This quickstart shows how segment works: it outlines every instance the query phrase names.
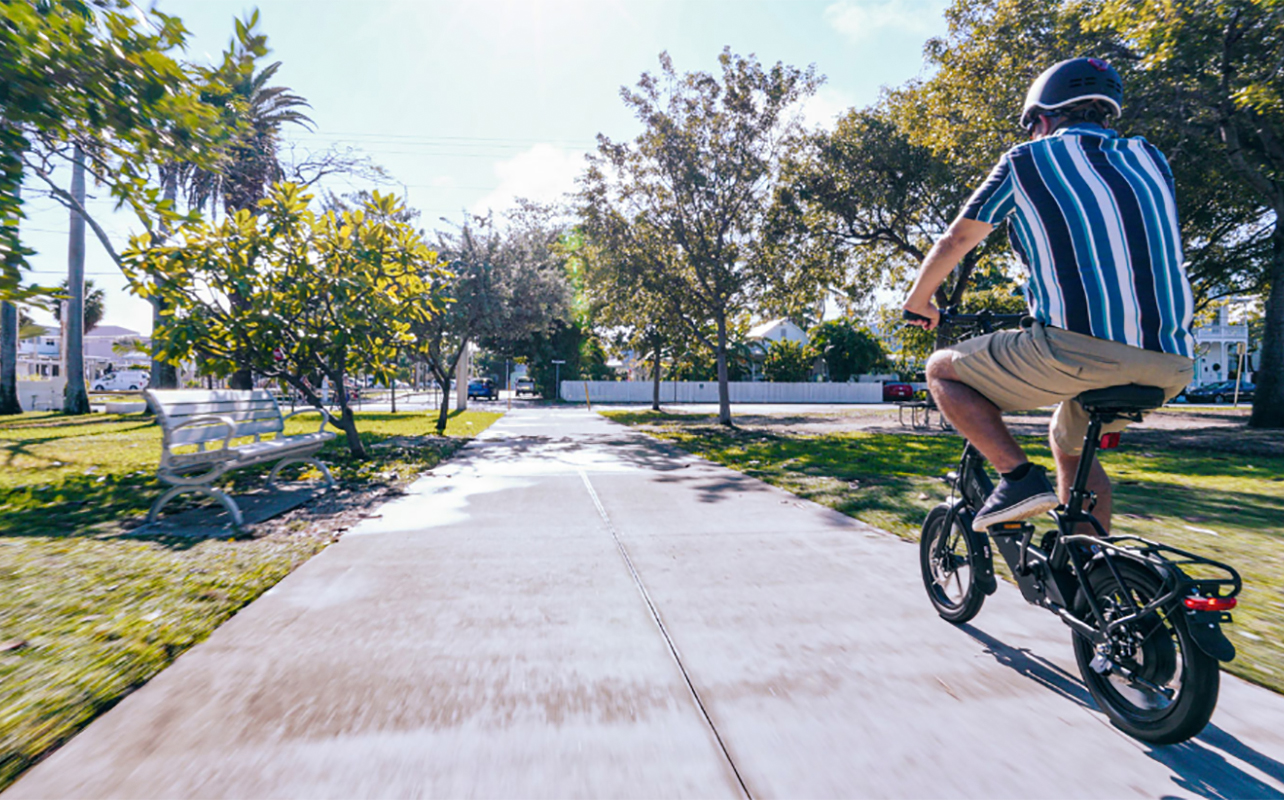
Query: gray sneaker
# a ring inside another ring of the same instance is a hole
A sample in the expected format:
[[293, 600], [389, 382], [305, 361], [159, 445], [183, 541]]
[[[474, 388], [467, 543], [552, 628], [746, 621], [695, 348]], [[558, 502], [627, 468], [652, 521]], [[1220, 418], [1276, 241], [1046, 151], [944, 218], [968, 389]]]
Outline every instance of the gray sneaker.
[[1025, 477], [1016, 481], [1003, 479], [986, 500], [973, 522], [973, 529], [978, 532], [984, 532], [990, 527], [998, 523], [1019, 521], [1034, 517], [1057, 507], [1060, 502], [1042, 467], [1033, 464]]

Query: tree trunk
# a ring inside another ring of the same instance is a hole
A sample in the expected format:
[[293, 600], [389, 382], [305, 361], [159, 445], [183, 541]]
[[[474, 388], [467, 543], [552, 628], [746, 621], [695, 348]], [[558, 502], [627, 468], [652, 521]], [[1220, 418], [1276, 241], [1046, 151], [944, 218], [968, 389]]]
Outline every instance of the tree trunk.
[[344, 431], [350, 452], [356, 459], [363, 461], [367, 460], [368, 456], [363, 443], [360, 438], [355, 423], [355, 415], [345, 399], [341, 402], [340, 416], [337, 425]]
[[[173, 365], [158, 359], [153, 355], [151, 361], [150, 387], [154, 389], [178, 389], [177, 368]], [[172, 168], [167, 171], [164, 179], [163, 198], [173, 203], [177, 200], [177, 170]], [[151, 340], [155, 341], [156, 333], [162, 323], [163, 301], [158, 297], [151, 297], [153, 327]], [[164, 241], [168, 239], [170, 232], [168, 223], [162, 220], [160, 230]]]
[[1270, 290], [1264, 308], [1265, 321], [1260, 361], [1256, 375], [1256, 390], [1249, 427], [1275, 429], [1284, 428], [1284, 221], [1284, 208], [1276, 209], [1277, 220], [1273, 236], [1273, 261], [1270, 278]]
[[733, 426], [731, 415], [729, 396], [729, 384], [727, 364], [727, 336], [725, 315], [720, 314], [717, 318], [717, 350], [716, 354], [717, 364], [717, 374], [719, 393], [719, 423], [725, 426]]
[[17, 306], [13, 303], [5, 301], [0, 303], [0, 415], [22, 414], [22, 409], [16, 391], [16, 367], [18, 343], [19, 318]]
[[662, 363], [661, 349], [658, 343], [654, 346], [653, 390], [653, 397], [652, 410], [657, 412], [661, 411], [660, 402], [661, 376]]
[[[67, 414], [89, 414], [90, 408], [85, 383], [83, 330], [84, 320], [85, 218], [75, 210], [70, 211], [70, 224], [68, 258], [68, 274], [69, 300], [65, 323], [66, 338], [64, 345], [66, 356], [66, 379], [63, 412]], [[77, 145], [75, 152], [72, 175], [71, 194], [82, 208], [85, 201], [85, 179], [84, 154]]]
[[444, 435], [448, 419], [450, 380], [450, 371], [446, 371], [444, 374], [433, 368], [434, 375], [441, 390], [441, 400], [438, 417], [436, 424], [437, 435]]

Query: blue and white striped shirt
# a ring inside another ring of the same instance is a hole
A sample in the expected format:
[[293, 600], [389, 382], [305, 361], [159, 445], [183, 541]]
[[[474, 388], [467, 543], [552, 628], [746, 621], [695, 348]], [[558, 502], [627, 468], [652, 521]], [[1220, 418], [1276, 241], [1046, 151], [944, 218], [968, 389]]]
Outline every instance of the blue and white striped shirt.
[[1194, 303], [1183, 261], [1172, 174], [1164, 155], [1141, 137], [1125, 138], [1093, 124], [1078, 124], [1010, 149], [964, 207], [961, 216], [995, 225], [1007, 219], [1010, 244], [1028, 271], [1027, 298], [1033, 316], [1048, 325], [1149, 350], [1193, 357], [1195, 343], [1190, 333]]

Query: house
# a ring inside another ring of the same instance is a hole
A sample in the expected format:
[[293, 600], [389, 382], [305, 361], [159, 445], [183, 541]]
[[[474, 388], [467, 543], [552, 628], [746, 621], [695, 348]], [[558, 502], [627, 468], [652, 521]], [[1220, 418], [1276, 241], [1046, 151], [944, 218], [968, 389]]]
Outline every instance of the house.
[[[750, 360], [751, 380], [756, 381], [763, 380], [761, 366], [772, 342], [788, 341], [803, 345], [809, 344], [809, 336], [803, 328], [786, 318], [779, 318], [759, 324], [750, 329], [746, 335], [746, 347]], [[818, 359], [818, 367], [823, 363]]]
[[1248, 326], [1244, 324], [1232, 324], [1229, 319], [1229, 306], [1218, 308], [1216, 320], [1212, 323], [1195, 327], [1192, 331], [1196, 344], [1195, 370], [1192, 385], [1197, 386], [1227, 380], [1234, 376], [1241, 353], [1247, 353], [1246, 378], [1252, 373], [1252, 366], [1260, 359], [1254, 354], [1247, 354], [1248, 344]]
[[787, 318], [779, 318], [758, 325], [750, 329], [746, 336], [747, 341], [763, 343], [764, 349], [770, 342], [781, 341], [791, 341], [806, 345], [809, 341], [808, 333], [802, 328]]
[[[138, 332], [124, 327], [109, 325], [99, 325], [84, 335], [84, 361], [88, 378], [94, 378], [101, 374], [109, 364], [115, 369], [150, 365], [150, 357], [145, 354], [136, 352], [117, 352], [114, 348], [118, 343], [136, 340], [146, 344], [149, 340]], [[20, 340], [18, 348], [18, 366], [20, 375], [49, 378], [58, 377], [61, 370], [61, 349], [62, 333], [58, 328], [46, 327], [39, 334]]]

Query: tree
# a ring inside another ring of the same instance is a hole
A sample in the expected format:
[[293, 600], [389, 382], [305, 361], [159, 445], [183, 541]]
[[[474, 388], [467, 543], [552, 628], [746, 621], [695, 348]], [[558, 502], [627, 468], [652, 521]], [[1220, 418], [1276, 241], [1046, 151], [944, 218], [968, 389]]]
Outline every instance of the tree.
[[1217, 164], [1254, 197], [1258, 219], [1269, 217], [1270, 255], [1263, 266], [1266, 303], [1261, 366], [1250, 425], [1257, 427], [1284, 428], [1284, 66], [1284, 5], [1272, 0], [1201, 0], [1164, 4], [1111, 0], [1091, 20], [1099, 30], [1116, 33], [1155, 82], [1167, 89], [1166, 103], [1176, 131], [1215, 151]]
[[[917, 269], [935, 240], [945, 232], [972, 189], [966, 165], [953, 164], [926, 146], [913, 143], [894, 118], [889, 97], [881, 105], [848, 112], [831, 132], [813, 134], [808, 145], [789, 166], [789, 180], [781, 191], [777, 225], [792, 227], [829, 245], [848, 265], [846, 293], [850, 296], [868, 295], [881, 281], [900, 281]], [[944, 308], [960, 303], [976, 265], [1000, 250], [993, 241], [967, 254], [956, 269], [953, 279], [937, 289], [936, 303]]]
[[845, 382], [858, 375], [871, 372], [876, 368], [886, 363], [886, 355], [880, 342], [867, 328], [855, 326], [847, 320], [829, 320], [812, 328], [809, 334], [810, 346], [824, 360], [831, 382]]
[[[279, 184], [260, 204], [258, 217], [243, 209], [217, 223], [197, 222], [177, 230], [173, 243], [154, 246], [145, 236], [137, 238], [126, 256], [128, 275], [141, 296], [161, 295], [166, 309], [165, 323], [153, 336], [153, 347], [170, 362], [198, 356], [213, 374], [227, 375], [247, 363], [264, 377], [286, 381], [314, 405], [320, 406], [319, 379], [326, 378], [334, 388], [341, 412], [337, 424], [344, 432], [350, 452], [360, 460], [366, 457], [346, 388], [349, 376], [360, 371], [387, 382], [396, 369], [398, 352], [413, 343], [412, 325], [421, 325], [441, 308], [431, 283], [444, 275], [436, 255], [412, 227], [396, 219], [403, 209], [396, 197], [374, 193], [360, 209], [316, 215], [307, 207], [312, 197], [293, 184]], [[233, 286], [239, 300], [230, 299]]]
[[[1004, 150], [1026, 138], [1015, 124], [1028, 84], [1046, 67], [1063, 59], [1090, 54], [1109, 60], [1121, 72], [1125, 88], [1124, 114], [1115, 126], [1126, 135], [1142, 134], [1167, 154], [1175, 176], [1185, 258], [1198, 308], [1227, 295], [1272, 291], [1282, 283], [1271, 280], [1279, 232], [1273, 197], [1281, 197], [1278, 182], [1265, 194], [1266, 184], [1246, 176], [1255, 169], [1269, 181], [1281, 169], [1270, 148], [1280, 137], [1278, 105], [1282, 43], [1277, 35], [1283, 10], [1268, 0], [1150, 4], [1144, 2], [1068, 3], [1056, 0], [957, 0], [947, 11], [948, 35], [928, 42], [925, 51], [932, 75], [891, 92], [893, 116], [910, 141], [970, 170], [974, 186]], [[1259, 395], [1253, 425], [1279, 413], [1277, 424], [1284, 424], [1284, 399]], [[1238, 153], [1248, 172], [1233, 163]]]
[[443, 434], [448, 418], [450, 382], [467, 348], [479, 344], [504, 353], [514, 352], [513, 344], [547, 328], [555, 320], [563, 317], [570, 301], [562, 257], [556, 246], [564, 230], [552, 220], [552, 209], [525, 203], [505, 217], [507, 228], [501, 231], [492, 215], [467, 217], [457, 231], [438, 233], [439, 250], [448, 263], [448, 271], [437, 272], [429, 279], [434, 291], [451, 300], [442, 312], [414, 323], [415, 356], [427, 366], [443, 393], [436, 429]]
[[[87, 279], [84, 283], [84, 308], [83, 329], [84, 333], [88, 334], [101, 323], [105, 310], [105, 291], [96, 287], [93, 280]], [[57, 321], [61, 322], [61, 304], [54, 304], [52, 308], [53, 315]], [[64, 294], [67, 290], [68, 281], [64, 280], [59, 288]]]
[[780, 265], [771, 258], [776, 249], [764, 246], [773, 198], [785, 154], [798, 143], [802, 132], [794, 111], [799, 101], [813, 93], [820, 82], [812, 67], [804, 71], [780, 63], [766, 70], [753, 56], [742, 57], [725, 48], [719, 58], [721, 76], [700, 72], [678, 75], [667, 53], [660, 56], [660, 75], [644, 73], [635, 91], [622, 90], [622, 97], [645, 128], [632, 143], [616, 143], [599, 134], [599, 146], [582, 181], [578, 202], [584, 229], [599, 245], [615, 252], [619, 263], [629, 266], [652, 297], [662, 298], [694, 339], [716, 354], [720, 423], [731, 426], [728, 374], [729, 321], [772, 283]]
[[808, 345], [788, 340], [780, 340], [770, 342], [763, 364], [764, 375], [769, 382], [804, 382], [810, 375], [817, 357], [816, 352]]

